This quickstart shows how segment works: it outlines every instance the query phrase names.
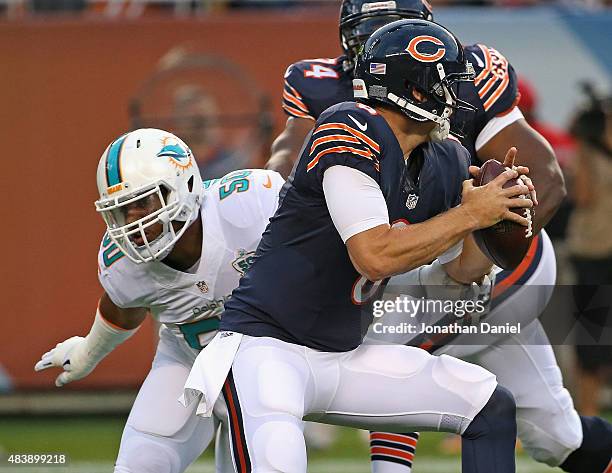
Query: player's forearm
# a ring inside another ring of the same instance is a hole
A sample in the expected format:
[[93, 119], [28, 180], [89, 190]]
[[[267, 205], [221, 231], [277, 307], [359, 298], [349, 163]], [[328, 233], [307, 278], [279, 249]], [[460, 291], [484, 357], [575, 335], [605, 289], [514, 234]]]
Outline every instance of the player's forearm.
[[557, 211], [566, 196], [566, 189], [564, 179], [560, 168], [551, 149], [549, 154], [546, 156], [542, 156], [542, 161], [538, 164], [534, 171], [534, 164], [526, 163], [526, 166], [530, 168], [530, 175], [537, 191], [539, 204], [535, 209], [534, 228], [534, 233], [538, 233], [550, 221]]
[[85, 338], [86, 353], [89, 360], [94, 366], [118, 346], [136, 333], [138, 326], [131, 329], [125, 329], [119, 326], [115, 325], [108, 321], [98, 309], [94, 322], [89, 332]]
[[481, 161], [493, 158], [500, 160], [508, 148], [515, 146], [518, 150], [517, 163], [530, 168], [529, 176], [532, 180], [537, 192], [539, 204], [535, 211], [534, 231], [539, 232], [551, 219], [561, 204], [566, 194], [566, 190], [563, 176], [552, 147], [546, 140], [523, 119], [521, 119], [504, 128], [478, 151], [478, 156]]
[[98, 308], [89, 332], [85, 337], [77, 336], [72, 337], [58, 344], [51, 350], [43, 355], [41, 359], [35, 366], [35, 370], [39, 371], [54, 367], [60, 368], [63, 370], [56, 379], [55, 384], [59, 387], [88, 375], [104, 357], [129, 338], [136, 332], [137, 328], [127, 330], [113, 325], [105, 320]]
[[291, 151], [286, 149], [278, 150], [275, 152], [273, 146], [272, 150], [272, 154], [265, 166], [265, 169], [273, 170], [279, 173], [285, 179], [289, 176], [293, 168], [294, 162]]
[[147, 311], [143, 308], [121, 308], [116, 305], [112, 301], [108, 295], [104, 293], [99, 302], [99, 310], [102, 317], [111, 324], [123, 330], [131, 330], [140, 326], [146, 317]]
[[380, 280], [393, 275], [403, 273], [432, 261], [476, 229], [476, 223], [464, 209], [457, 207], [422, 223], [399, 228], [377, 227], [364, 233], [373, 232], [366, 238], [361, 238], [357, 235], [347, 241], [350, 255], [356, 267], [364, 276], [373, 281]]
[[287, 121], [286, 126], [282, 133], [273, 141], [271, 148], [271, 156], [268, 162], [266, 163], [265, 168], [279, 172], [284, 179], [289, 176], [293, 168], [294, 164], [299, 158], [300, 152], [306, 137], [313, 127], [313, 121], [309, 119], [290, 117]]
[[474, 239], [472, 233], [464, 239], [463, 247], [461, 255], [454, 260], [444, 265], [446, 271], [449, 276], [456, 281], [461, 283], [468, 284], [475, 282], [480, 283], [485, 275], [490, 273], [492, 267], [492, 263], [487, 256], [482, 253], [478, 247]]

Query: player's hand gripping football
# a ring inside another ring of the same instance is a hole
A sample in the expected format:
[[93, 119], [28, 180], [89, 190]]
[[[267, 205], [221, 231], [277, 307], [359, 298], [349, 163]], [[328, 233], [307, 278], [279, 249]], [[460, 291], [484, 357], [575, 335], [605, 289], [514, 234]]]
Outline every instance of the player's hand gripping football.
[[[529, 208], [537, 204], [537, 199], [534, 186], [527, 176], [529, 169], [523, 166], [514, 166], [514, 160], [518, 151], [513, 147], [508, 150], [504, 160], [504, 167], [509, 168], [486, 185], [475, 187], [472, 179], [464, 181], [463, 186], [461, 206], [473, 220], [477, 228], [487, 228], [503, 220], [509, 220], [528, 227], [528, 220], [523, 216], [511, 211], [512, 208]], [[481, 168], [470, 166], [469, 171], [474, 177], [478, 177]], [[518, 178], [520, 183], [506, 188], [502, 187], [509, 181]], [[530, 195], [531, 199], [518, 197]]]
[[88, 356], [86, 340], [84, 337], [74, 336], [56, 345], [56, 347], [44, 354], [35, 366], [35, 372], [54, 367], [62, 368], [63, 372], [56, 378], [55, 382], [56, 386], [60, 387], [68, 383], [82, 378], [88, 375], [95, 367], [98, 364]]

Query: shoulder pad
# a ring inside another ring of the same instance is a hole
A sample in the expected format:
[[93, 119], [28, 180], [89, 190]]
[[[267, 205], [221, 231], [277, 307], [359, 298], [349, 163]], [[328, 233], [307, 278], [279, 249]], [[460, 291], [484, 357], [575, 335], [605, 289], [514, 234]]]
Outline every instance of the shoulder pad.
[[259, 169], [248, 169], [231, 172], [222, 178], [204, 182], [205, 189], [205, 199], [212, 199], [211, 204], [216, 206], [220, 219], [229, 223], [234, 227], [245, 228], [265, 222], [274, 214], [278, 205], [278, 196], [284, 181], [280, 174], [274, 171]]
[[145, 280], [147, 276], [145, 268], [146, 264], [138, 265], [129, 260], [119, 249], [115, 243], [105, 233], [101, 243], [98, 256], [98, 275], [99, 281], [105, 291], [115, 305], [122, 308], [133, 307], [140, 307], [144, 305], [140, 299], [141, 293], [139, 281]]
[[489, 119], [508, 111], [516, 105], [519, 97], [518, 93], [516, 73], [505, 57], [497, 50], [482, 44], [477, 44], [465, 47], [466, 57], [473, 64], [475, 71], [474, 84], [481, 107]]
[[360, 170], [365, 163], [365, 168], [371, 168], [371, 172], [379, 173], [379, 162], [381, 155], [381, 141], [377, 133], [378, 121], [383, 118], [373, 109], [360, 103], [352, 102], [343, 102], [327, 109], [318, 119], [309, 144], [309, 149], [305, 150], [308, 154], [307, 173], [316, 167], [323, 157], [326, 168], [334, 164], [352, 165], [357, 163]]

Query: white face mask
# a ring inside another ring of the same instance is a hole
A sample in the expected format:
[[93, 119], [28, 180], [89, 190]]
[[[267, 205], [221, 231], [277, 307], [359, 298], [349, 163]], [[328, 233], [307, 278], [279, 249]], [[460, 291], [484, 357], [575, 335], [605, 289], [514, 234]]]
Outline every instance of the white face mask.
[[450, 131], [450, 119], [445, 119], [442, 123], [438, 123], [429, 133], [430, 141], [438, 143], [444, 140], [449, 137]]

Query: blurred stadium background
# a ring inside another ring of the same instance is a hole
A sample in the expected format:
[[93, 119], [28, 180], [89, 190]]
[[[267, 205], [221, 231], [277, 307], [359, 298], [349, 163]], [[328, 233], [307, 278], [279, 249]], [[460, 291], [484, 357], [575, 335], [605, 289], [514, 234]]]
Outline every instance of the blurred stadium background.
[[[125, 130], [144, 125], [172, 129], [192, 146], [205, 175], [213, 178], [233, 168], [263, 165], [273, 137], [282, 129], [285, 119], [280, 106], [283, 73], [289, 64], [305, 57], [334, 57], [340, 54], [337, 25], [338, 1], [302, 0], [105, 1], [67, 0], [0, 0], [0, 125], [5, 167], [0, 177], [4, 220], [1, 294], [5, 311], [0, 339], [0, 458], [13, 453], [65, 453], [72, 463], [65, 471], [94, 472], [111, 471], [124, 421], [136, 391], [148, 371], [155, 345], [155, 330], [149, 320], [136, 336], [105, 359], [89, 377], [59, 390], [53, 387], [54, 372], [34, 373], [33, 367], [40, 355], [59, 341], [88, 331], [100, 292], [96, 276], [96, 255], [103, 225], [93, 208], [96, 192], [94, 177], [98, 158], [109, 141]], [[464, 43], [482, 42], [501, 50], [526, 81], [522, 102], [537, 111], [532, 118], [556, 133], [557, 153], [571, 181], [575, 142], [564, 134], [584, 99], [581, 83], [588, 82], [604, 96], [609, 93], [612, 70], [612, 10], [610, 1], [450, 0], [432, 2], [437, 21], [452, 29]], [[358, 433], [344, 429], [328, 449], [313, 452], [310, 472], [368, 472], [368, 448]], [[429, 434], [419, 444], [415, 473], [457, 472], [460, 468], [454, 451], [449, 451], [442, 435]], [[560, 282], [570, 284], [575, 280], [562, 220], [555, 230]], [[557, 347], [567, 383], [578, 397], [582, 386], [571, 347]], [[612, 409], [612, 394], [604, 387], [584, 409]], [[521, 472], [551, 471], [525, 458], [519, 463]], [[189, 472], [212, 472], [209, 452]], [[15, 471], [43, 472], [44, 468], [15, 467]], [[10, 471], [3, 459], [0, 470]], [[566, 213], [571, 213], [571, 192]]]

